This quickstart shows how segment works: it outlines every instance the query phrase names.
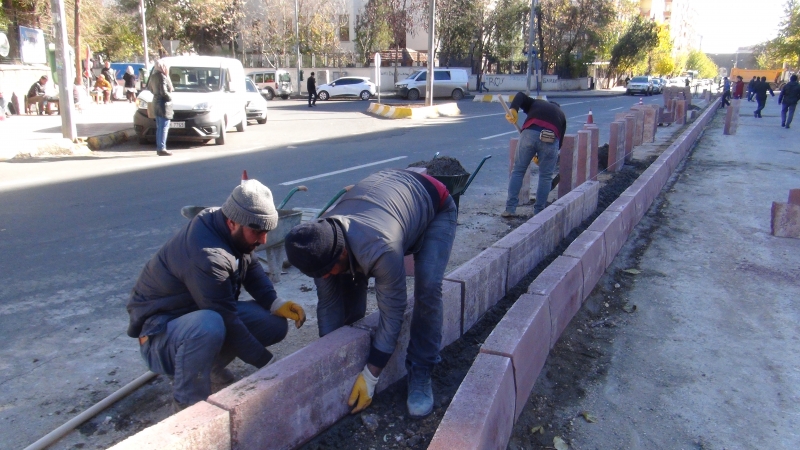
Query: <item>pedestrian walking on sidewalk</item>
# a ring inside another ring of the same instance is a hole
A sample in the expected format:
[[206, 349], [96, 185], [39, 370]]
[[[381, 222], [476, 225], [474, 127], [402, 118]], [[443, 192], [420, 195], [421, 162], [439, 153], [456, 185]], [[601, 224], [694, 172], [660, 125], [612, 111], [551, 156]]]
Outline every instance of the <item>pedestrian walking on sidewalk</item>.
[[754, 87], [755, 96], [757, 103], [757, 108], [754, 112], [754, 116], [757, 118], [762, 118], [761, 112], [764, 108], [766, 103], [767, 95], [767, 90], [774, 97], [775, 95], [765, 77], [761, 77], [759, 81], [757, 81]]
[[123, 75], [125, 95], [126, 99], [131, 103], [135, 102], [136, 98], [136, 77], [132, 66], [128, 66], [125, 73]]
[[737, 80], [734, 87], [734, 91], [733, 98], [736, 99], [740, 99], [743, 97], [744, 93], [744, 86], [743, 79], [741, 76], [737, 76]]
[[171, 119], [173, 118], [173, 111], [170, 94], [173, 90], [172, 84], [168, 75], [168, 68], [162, 60], [158, 60], [150, 78], [148, 81], [147, 88], [153, 95], [153, 99], [148, 106], [148, 117], [156, 119], [156, 144], [158, 156], [170, 156], [173, 154], [166, 150], [166, 143]]
[[754, 87], [757, 80], [757, 77], [754, 76], [750, 81], [748, 84], [748, 95], [747, 100], [750, 102], [754, 101], [753, 100], [754, 92]]
[[724, 77], [723, 82], [723, 88], [722, 97], [720, 105], [720, 108], [730, 105], [731, 89], [731, 83], [728, 77]]
[[431, 374], [434, 365], [440, 361], [439, 348], [441, 343], [443, 318], [442, 283], [456, 233], [457, 208], [446, 187], [433, 177], [406, 170], [388, 169], [374, 174], [355, 184], [323, 218], [294, 227], [284, 240], [288, 260], [303, 273], [313, 278], [317, 288], [319, 335], [323, 336], [364, 317], [366, 312], [368, 279], [375, 277], [375, 290], [380, 317], [364, 368], [355, 380], [348, 403], [354, 414], [370, 405], [380, 374], [395, 350], [403, 322], [407, 304], [406, 275], [403, 255], [414, 254], [414, 305], [410, 328], [410, 336], [405, 363], [408, 374], [407, 410], [412, 418], [420, 418], [431, 414], [434, 403]]
[[[308, 102], [309, 107], [315, 106], [317, 98], [317, 93], [314, 72], [311, 72], [307, 80]], [[313, 99], [313, 104], [312, 102]]]
[[797, 103], [800, 99], [800, 83], [798, 83], [798, 74], [793, 74], [790, 78], [790, 82], [788, 83], [782, 88], [778, 98], [778, 103], [782, 105], [781, 112], [781, 126], [788, 129], [793, 119]]
[[538, 157], [539, 163], [539, 176], [534, 213], [537, 214], [547, 207], [547, 198], [553, 186], [551, 185], [556, 168], [559, 153], [567, 127], [565, 115], [557, 103], [532, 98], [522, 92], [518, 92], [511, 103], [509, 112], [505, 117], [512, 124], [517, 124], [519, 108], [523, 110], [527, 116], [521, 131], [513, 169], [509, 182], [507, 198], [505, 209], [501, 216], [505, 218], [514, 217], [519, 201], [518, 197], [525, 173], [534, 157]]
[[[253, 179], [244, 181], [235, 188], [221, 208], [207, 208], [197, 215], [161, 247], [145, 266], [134, 286], [127, 305], [129, 316], [128, 336], [139, 339], [141, 356], [151, 371], [173, 377], [173, 410], [179, 410], [205, 399], [212, 393], [212, 384], [229, 384], [235, 376], [225, 368], [235, 357], [258, 368], [265, 366], [274, 356], [264, 347], [283, 341], [288, 331], [287, 319], [295, 321], [297, 329], [306, 321], [304, 309], [293, 302], [280, 299], [255, 254], [255, 249], [266, 242], [267, 233], [277, 227], [278, 217], [270, 190], [258, 181]], [[242, 287], [252, 296], [255, 301], [239, 301]]]

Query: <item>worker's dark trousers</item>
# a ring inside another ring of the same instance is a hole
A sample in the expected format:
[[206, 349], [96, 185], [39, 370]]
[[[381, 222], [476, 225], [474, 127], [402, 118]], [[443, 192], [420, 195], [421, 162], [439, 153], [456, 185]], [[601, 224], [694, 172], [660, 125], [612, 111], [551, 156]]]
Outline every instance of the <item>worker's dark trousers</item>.
[[[141, 345], [140, 352], [149, 369], [155, 373], [173, 376], [173, 397], [179, 403], [189, 405], [206, 399], [211, 393], [210, 373], [213, 366], [224, 367], [234, 359], [237, 351], [226, 342], [226, 329], [220, 314], [210, 310], [198, 310], [179, 317], [168, 322], [166, 331], [157, 335], [149, 336], [147, 342]], [[288, 327], [286, 319], [274, 315], [253, 301], [239, 301], [237, 305], [237, 314], [253, 336], [265, 347], [281, 341], [287, 335]]]
[[757, 109], [755, 110], [755, 114], [759, 117], [761, 117], [761, 112], [765, 107], [767, 97], [766, 95], [762, 96], [761, 96], [757, 94], [756, 97], [757, 105]]

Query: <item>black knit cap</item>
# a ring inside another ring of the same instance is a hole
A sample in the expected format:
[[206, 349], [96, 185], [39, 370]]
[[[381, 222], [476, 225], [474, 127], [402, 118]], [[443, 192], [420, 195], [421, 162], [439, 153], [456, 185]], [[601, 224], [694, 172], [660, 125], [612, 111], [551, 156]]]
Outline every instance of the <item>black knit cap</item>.
[[340, 258], [344, 245], [344, 237], [340, 226], [333, 219], [323, 219], [313, 222], [304, 223], [294, 227], [285, 238], [285, 249], [289, 262], [306, 275], [313, 278], [319, 278], [329, 273]]

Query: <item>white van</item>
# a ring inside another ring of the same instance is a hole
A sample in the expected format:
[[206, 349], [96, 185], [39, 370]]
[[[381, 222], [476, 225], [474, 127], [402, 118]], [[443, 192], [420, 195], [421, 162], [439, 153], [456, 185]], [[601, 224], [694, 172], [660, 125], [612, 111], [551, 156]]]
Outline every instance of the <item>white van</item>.
[[[237, 131], [244, 132], [247, 126], [247, 95], [244, 70], [240, 61], [232, 58], [205, 56], [178, 56], [161, 58], [169, 69], [169, 77], [175, 90], [171, 95], [174, 114], [168, 135], [168, 140], [183, 140], [207, 142], [214, 138], [218, 145], [225, 144], [226, 130], [235, 124]], [[143, 90], [137, 98], [137, 111], [134, 115], [134, 128], [142, 145], [155, 140], [156, 121], [147, 117], [147, 106], [154, 96], [149, 90]]]
[[293, 92], [292, 82], [291, 77], [288, 71], [281, 69], [248, 69], [247, 76], [253, 80], [262, 96], [268, 100], [272, 100], [275, 96], [279, 96], [284, 100], [288, 99]]
[[[460, 100], [469, 92], [467, 87], [468, 79], [468, 75], [466, 70], [462, 69], [434, 68], [433, 93], [433, 97], [451, 97], [455, 100]], [[398, 95], [409, 100], [416, 100], [426, 95], [427, 70], [419, 70], [414, 72], [406, 79], [395, 84], [395, 90]]]

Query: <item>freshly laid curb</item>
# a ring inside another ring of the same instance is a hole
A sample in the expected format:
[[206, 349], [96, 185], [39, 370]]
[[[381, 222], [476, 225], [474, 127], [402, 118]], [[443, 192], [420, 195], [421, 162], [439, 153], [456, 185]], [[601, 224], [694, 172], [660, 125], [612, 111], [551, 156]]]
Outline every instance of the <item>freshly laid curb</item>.
[[[511, 436], [514, 418], [518, 418], [545, 363], [547, 355], [569, 322], [580, 308], [624, 244], [632, 231], [653, 203], [681, 160], [685, 158], [704, 128], [717, 112], [716, 102], [712, 102], [694, 123], [686, 130], [610, 205], [593, 222], [571, 245], [532, 282], [527, 293], [518, 298], [481, 346], [480, 353], [497, 357], [496, 365], [510, 363], [513, 370], [515, 407], [511, 424], [488, 419], [497, 412], [497, 405], [506, 403], [509, 394], [497, 377], [480, 377], [472, 375], [484, 371], [479, 357], [453, 398], [428, 448], [433, 450], [454, 448], [465, 449], [506, 448]], [[532, 218], [529, 223], [552, 208], [554, 204]], [[495, 433], [490, 443], [483, 437]], [[475, 402], [476, 393], [482, 393], [479, 402]], [[463, 436], [476, 436], [466, 441]]]
[[443, 116], [456, 116], [462, 114], [456, 103], [447, 103], [426, 107], [414, 108], [398, 106], [393, 106], [377, 103], [371, 103], [367, 112], [388, 118], [397, 119], [409, 118], [414, 119], [422, 119]]
[[112, 133], [89, 137], [87, 143], [90, 149], [95, 151], [111, 147], [128, 141], [136, 136], [134, 129], [130, 128]]

